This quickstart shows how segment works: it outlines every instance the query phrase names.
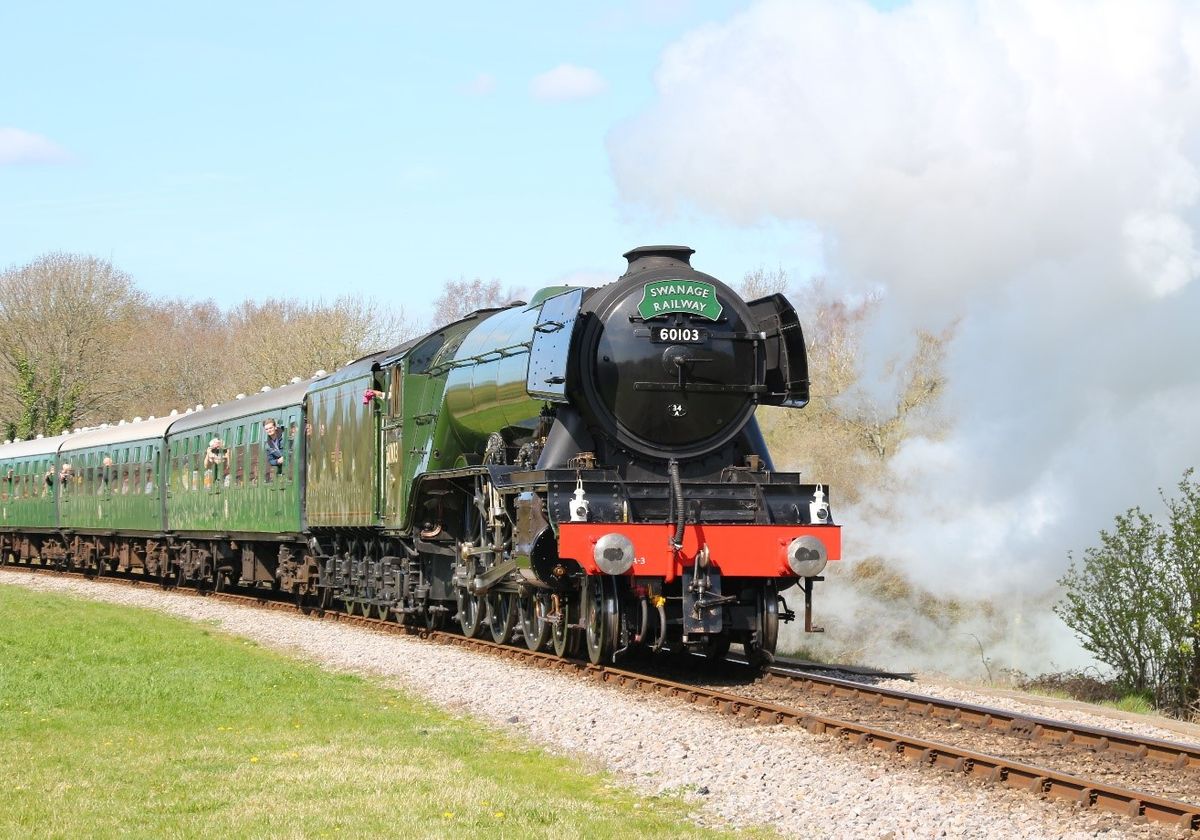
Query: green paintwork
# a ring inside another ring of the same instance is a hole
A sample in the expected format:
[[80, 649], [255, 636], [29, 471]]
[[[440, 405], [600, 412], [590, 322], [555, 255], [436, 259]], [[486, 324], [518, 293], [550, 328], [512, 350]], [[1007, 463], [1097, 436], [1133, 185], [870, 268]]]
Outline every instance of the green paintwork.
[[520, 427], [530, 430], [537, 421], [546, 401], [529, 396], [526, 385], [529, 360], [529, 344], [542, 307], [538, 304], [512, 307], [466, 319], [422, 340], [385, 364], [390, 390], [387, 410], [383, 420], [384, 462], [384, 526], [408, 531], [420, 513], [413, 510], [412, 487], [424, 475], [480, 463], [490, 433]]
[[[44, 481], [47, 470], [53, 468], [58, 473], [57, 457], [51, 452], [0, 458], [0, 502], [0, 527], [14, 527], [21, 526], [51, 528], [56, 526], [56, 509], [57, 484], [48, 487]], [[11, 472], [12, 482], [8, 481]]]
[[[128, 441], [106, 446], [99, 446], [63, 453], [60, 461], [71, 464], [74, 474], [73, 481], [63, 489], [60, 505], [61, 528], [75, 530], [131, 530], [161, 532], [163, 516], [160, 454], [162, 446], [161, 438]], [[102, 464], [106, 455], [114, 460], [106, 482]]]
[[[299, 532], [301, 527], [301, 506], [298, 482], [300, 405], [264, 409], [177, 432], [173, 430], [168, 437], [168, 527], [177, 532], [214, 531], [220, 533], [245, 532]], [[267, 463], [262, 423], [272, 417], [283, 427], [287, 443], [283, 473], [278, 475]], [[204, 464], [208, 442], [215, 437], [220, 438], [228, 450], [228, 461], [206, 468]]]
[[363, 404], [364, 390], [377, 388], [370, 365], [357, 376], [332, 377], [317, 383], [306, 396], [309, 423], [306, 518], [310, 526], [377, 526], [379, 497], [377, 460], [379, 427], [378, 422], [379, 401]]

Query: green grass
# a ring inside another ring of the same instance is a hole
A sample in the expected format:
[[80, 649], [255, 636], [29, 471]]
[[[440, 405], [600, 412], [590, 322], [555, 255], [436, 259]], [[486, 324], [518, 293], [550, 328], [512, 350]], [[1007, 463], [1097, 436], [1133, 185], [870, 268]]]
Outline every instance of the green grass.
[[0, 836], [277, 837], [510, 837], [514, 838], [719, 837], [686, 821], [689, 806], [672, 797], [638, 799], [602, 775], [588, 773], [475, 722], [432, 710], [407, 696], [358, 677], [329, 673], [208, 628], [154, 613], [0, 586]]
[[1127, 712], [1141, 714], [1152, 714], [1156, 711], [1151, 701], [1141, 694], [1127, 694], [1116, 700], [1103, 702], [1099, 705]]

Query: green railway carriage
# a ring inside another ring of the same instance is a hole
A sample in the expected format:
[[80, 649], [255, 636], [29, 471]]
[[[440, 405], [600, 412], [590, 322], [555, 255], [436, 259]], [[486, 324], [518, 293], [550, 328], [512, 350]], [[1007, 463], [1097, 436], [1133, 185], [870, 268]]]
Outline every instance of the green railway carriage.
[[[55, 437], [13, 442], [0, 446], [0, 530], [11, 531], [52, 532], [57, 526], [56, 504], [58, 495], [58, 448], [68, 436], [60, 435]], [[55, 478], [47, 483], [46, 476], [51, 470]]]
[[166, 417], [89, 430], [70, 436], [60, 446], [60, 463], [72, 465], [72, 482], [64, 488], [60, 502], [60, 525], [64, 530], [78, 532], [116, 531], [161, 535], [165, 529], [164, 491], [161, 455], [165, 431], [175, 418]]
[[[167, 527], [178, 539], [207, 538], [215, 534], [231, 536], [268, 534], [279, 539], [295, 539], [301, 530], [301, 496], [299, 463], [303, 459], [302, 400], [308, 383], [295, 383], [175, 418], [166, 435]], [[268, 464], [264, 423], [273, 419], [284, 432], [284, 456], [282, 470]], [[208, 456], [211, 441], [219, 440], [218, 452]]]
[[60, 482], [59, 521], [64, 552], [62, 559], [64, 565], [95, 569], [99, 572], [115, 569], [136, 570], [153, 575], [168, 573], [170, 559], [169, 542], [164, 532], [165, 519], [162, 456], [164, 432], [175, 418], [169, 417], [104, 426], [72, 434], [59, 446], [60, 470], [70, 466], [70, 481]]

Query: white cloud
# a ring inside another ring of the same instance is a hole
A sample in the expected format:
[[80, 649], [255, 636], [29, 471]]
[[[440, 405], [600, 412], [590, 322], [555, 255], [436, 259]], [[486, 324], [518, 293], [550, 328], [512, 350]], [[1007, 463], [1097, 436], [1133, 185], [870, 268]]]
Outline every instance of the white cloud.
[[888, 13], [857, 0], [764, 0], [722, 25], [696, 30], [667, 49], [657, 70], [657, 98], [643, 113], [614, 128], [607, 143], [621, 197], [664, 213], [691, 207], [741, 225], [772, 219], [821, 230], [829, 279], [849, 290], [883, 286], [885, 315], [868, 355], [886, 359], [913, 326], [963, 316], [950, 357], [950, 406], [958, 422], [943, 443], [914, 441], [895, 463], [897, 487], [890, 515], [841, 510], [849, 552], [901, 556], [920, 583], [965, 594], [994, 594], [1050, 586], [1065, 566], [1066, 550], [1090, 545], [1115, 514], [1134, 504], [1155, 506], [1157, 486], [1173, 487], [1185, 467], [1200, 464], [1194, 421], [1200, 406], [1200, 6], [1178, 0], [1131, 4], [1118, 0], [916, 1]]
[[530, 91], [535, 98], [548, 101], [568, 101], [586, 99], [602, 94], [608, 90], [608, 82], [595, 70], [571, 64], [561, 64], [556, 67], [535, 77], [530, 84]]
[[497, 86], [497, 80], [493, 75], [482, 71], [463, 87], [465, 93], [475, 96], [485, 96], [494, 92]]
[[42, 135], [15, 128], [0, 126], [0, 165], [62, 163], [70, 160], [70, 155], [60, 146]]

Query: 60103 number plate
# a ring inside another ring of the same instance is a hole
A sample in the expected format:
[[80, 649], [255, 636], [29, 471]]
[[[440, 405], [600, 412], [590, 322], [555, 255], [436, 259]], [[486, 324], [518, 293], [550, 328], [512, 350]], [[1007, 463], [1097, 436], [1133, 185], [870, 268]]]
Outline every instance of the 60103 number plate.
[[708, 338], [708, 330], [692, 327], [656, 326], [651, 328], [651, 342], [656, 343], [685, 344], [697, 344], [706, 342]]

